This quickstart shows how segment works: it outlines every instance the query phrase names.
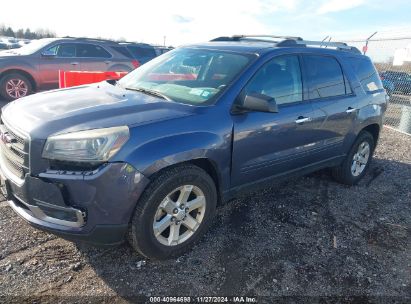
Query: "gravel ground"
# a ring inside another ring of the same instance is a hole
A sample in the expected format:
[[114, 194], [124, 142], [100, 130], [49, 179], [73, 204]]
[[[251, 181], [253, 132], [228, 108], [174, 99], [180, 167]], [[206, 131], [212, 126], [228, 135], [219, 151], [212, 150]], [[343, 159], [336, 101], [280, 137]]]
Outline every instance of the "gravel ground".
[[324, 303], [343, 297], [357, 303], [406, 303], [411, 300], [411, 237], [411, 137], [385, 127], [368, 174], [359, 185], [352, 187], [343, 186], [334, 182], [326, 170], [280, 184], [243, 198], [233, 200], [220, 207], [212, 229], [194, 249], [180, 258], [161, 262], [145, 260], [126, 245], [109, 249], [81, 247], [32, 228], [11, 211], [5, 202], [0, 203], [0, 302], [20, 301], [54, 302], [58, 297], [61, 302], [78, 301], [121, 303], [138, 300], [138, 296], [180, 296], [195, 295], [258, 296], [258, 302], [318, 301]]

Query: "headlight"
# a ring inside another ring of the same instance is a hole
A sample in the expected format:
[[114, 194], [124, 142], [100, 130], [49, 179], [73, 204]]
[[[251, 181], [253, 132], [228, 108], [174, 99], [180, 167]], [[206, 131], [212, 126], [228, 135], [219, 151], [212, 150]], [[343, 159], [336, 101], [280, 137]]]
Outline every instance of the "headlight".
[[76, 132], [50, 136], [47, 140], [42, 155], [44, 158], [57, 160], [68, 161], [95, 163], [107, 161], [111, 157], [120, 150], [129, 138], [129, 130], [127, 126], [123, 126], [119, 127], [116, 127], [100, 129], [96, 129]]

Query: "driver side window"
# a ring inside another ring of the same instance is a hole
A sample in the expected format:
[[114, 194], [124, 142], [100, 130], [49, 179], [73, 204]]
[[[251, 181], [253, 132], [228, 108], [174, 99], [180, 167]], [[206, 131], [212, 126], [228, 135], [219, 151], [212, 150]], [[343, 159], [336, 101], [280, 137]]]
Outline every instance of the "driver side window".
[[274, 98], [277, 104], [278, 105], [292, 103], [302, 101], [303, 97], [301, 73], [298, 55], [286, 55], [277, 57], [271, 60], [262, 67], [253, 77], [246, 87], [246, 93], [248, 94], [257, 93], [266, 95]]

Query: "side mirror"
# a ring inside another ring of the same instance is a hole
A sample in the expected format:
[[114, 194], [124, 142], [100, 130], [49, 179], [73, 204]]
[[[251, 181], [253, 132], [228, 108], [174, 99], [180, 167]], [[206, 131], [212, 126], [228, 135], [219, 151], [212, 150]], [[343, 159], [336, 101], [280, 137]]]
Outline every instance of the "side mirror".
[[56, 53], [52, 51], [48, 50], [43, 51], [41, 54], [43, 57], [55, 57], [56, 55]]
[[247, 94], [240, 97], [240, 101], [237, 105], [237, 109], [249, 110], [254, 111], [264, 112], [277, 113], [278, 111], [278, 107], [276, 103], [274, 98], [263, 94], [255, 93], [249, 93], [251, 94]]

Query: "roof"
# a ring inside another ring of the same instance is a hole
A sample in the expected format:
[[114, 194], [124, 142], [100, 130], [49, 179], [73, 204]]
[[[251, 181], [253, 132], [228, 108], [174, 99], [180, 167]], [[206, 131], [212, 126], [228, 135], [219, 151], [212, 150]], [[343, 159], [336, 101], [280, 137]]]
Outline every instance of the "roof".
[[185, 47], [196, 48], [205, 48], [247, 53], [256, 53], [261, 55], [276, 49], [287, 47], [288, 48], [292, 48], [316, 50], [316, 51], [325, 53], [334, 52], [341, 52], [359, 55], [362, 53], [355, 47], [350, 46], [342, 42], [318, 41], [311, 41], [305, 40], [300, 37], [263, 35], [235, 35], [237, 36], [225, 37], [219, 37], [205, 43], [190, 45]]
[[184, 46], [186, 47], [193, 48], [205, 48], [219, 50], [231, 51], [245, 53], [253, 53], [253, 54], [257, 53], [261, 54], [270, 51], [274, 45], [261, 42], [241, 41], [236, 42], [218, 41], [211, 41], [213, 42], [208, 42], [189, 45]]

